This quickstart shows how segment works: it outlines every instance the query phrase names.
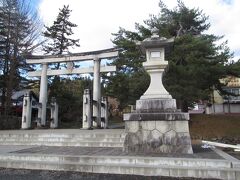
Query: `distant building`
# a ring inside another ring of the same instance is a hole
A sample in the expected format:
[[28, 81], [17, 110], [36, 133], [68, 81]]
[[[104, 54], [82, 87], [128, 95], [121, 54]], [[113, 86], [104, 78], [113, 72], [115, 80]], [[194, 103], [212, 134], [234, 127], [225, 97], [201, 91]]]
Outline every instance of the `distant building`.
[[[29, 92], [31, 93], [33, 99], [32, 104], [33, 102], [33, 107], [34, 109], [38, 108], [36, 106], [37, 101], [38, 103], [38, 98], [36, 94], [31, 90], [29, 89], [24, 89], [26, 90], [22, 90], [13, 92], [11, 99], [12, 99], [12, 109], [14, 114], [21, 116], [22, 111], [23, 99], [24, 95]], [[0, 103], [0, 110], [3, 108], [1, 108], [2, 106], [0, 101]], [[0, 91], [0, 96], [2, 96], [1, 92]]]
[[222, 99], [223, 99], [223, 103], [240, 103], [240, 78], [232, 76], [228, 76], [230, 77], [221, 80], [222, 83], [226, 84], [226, 86], [222, 88], [226, 91], [235, 95], [237, 96], [230, 96], [232, 95], [227, 96], [223, 96]]
[[226, 85], [221, 88], [226, 91], [233, 94], [234, 95], [222, 95], [216, 90], [215, 89], [212, 95], [212, 104], [211, 106], [206, 108], [206, 112], [207, 114], [224, 113], [240, 113], [240, 78], [232, 76], [228, 76], [227, 78], [224, 78], [220, 80], [221, 82], [222, 83]]

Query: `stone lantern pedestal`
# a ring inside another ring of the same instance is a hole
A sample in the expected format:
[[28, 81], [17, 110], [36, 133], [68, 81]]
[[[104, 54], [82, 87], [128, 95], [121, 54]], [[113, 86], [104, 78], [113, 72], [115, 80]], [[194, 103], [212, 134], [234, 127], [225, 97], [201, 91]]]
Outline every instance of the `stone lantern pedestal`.
[[164, 56], [166, 47], [173, 42], [173, 40], [159, 37], [156, 32], [153, 32], [153, 36], [141, 42], [141, 47], [146, 53], [147, 61], [142, 64], [151, 77], [151, 82], [148, 89], [136, 103], [136, 111], [128, 114], [124, 114], [125, 130], [127, 134], [124, 143], [124, 152], [143, 153], [169, 153], [192, 154], [191, 138], [190, 138], [188, 122], [189, 118], [189, 114], [180, 112], [176, 106], [176, 100], [167, 92], [162, 83], [162, 75], [168, 63]]

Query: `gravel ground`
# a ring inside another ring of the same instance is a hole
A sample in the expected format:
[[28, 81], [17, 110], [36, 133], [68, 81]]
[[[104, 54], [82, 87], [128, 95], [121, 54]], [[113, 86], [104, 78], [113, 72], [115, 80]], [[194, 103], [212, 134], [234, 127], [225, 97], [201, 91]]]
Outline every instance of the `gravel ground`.
[[[181, 178], [161, 177], [148, 177], [132, 175], [122, 175], [104, 174], [84, 173], [79, 172], [61, 171], [47, 171], [33, 170], [13, 169], [8, 169], [0, 168], [0, 179], [3, 180], [124, 180], [122, 179], [129, 180], [200, 180], [202, 179], [192, 178]], [[215, 180], [217, 179], [213, 179], [211, 180]]]

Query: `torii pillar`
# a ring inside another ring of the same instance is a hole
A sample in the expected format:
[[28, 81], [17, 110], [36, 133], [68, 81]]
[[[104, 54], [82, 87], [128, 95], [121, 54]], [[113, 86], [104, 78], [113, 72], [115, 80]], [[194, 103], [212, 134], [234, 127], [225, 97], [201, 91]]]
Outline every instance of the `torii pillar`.
[[93, 59], [94, 61], [94, 71], [93, 88], [93, 100], [97, 103], [93, 103], [93, 116], [95, 117], [97, 128], [101, 128], [101, 83], [100, 70], [101, 58], [100, 60], [97, 56]]
[[[45, 127], [46, 123], [46, 119], [47, 99], [47, 84], [48, 86], [47, 76], [65, 75], [78, 74], [94, 73], [94, 79], [93, 98], [95, 102], [93, 108], [93, 112], [97, 125], [97, 127], [101, 127], [101, 83], [100, 72], [112, 72], [116, 71], [116, 66], [100, 66], [101, 60], [102, 59], [114, 58], [118, 56], [118, 50], [114, 48], [110, 48], [112, 49], [108, 49], [96, 51], [72, 54], [70, 57], [62, 56], [31, 56], [32, 59], [28, 59], [26, 60], [28, 64], [42, 64], [42, 70], [36, 71], [28, 72], [28, 77], [41, 77], [40, 88], [40, 92], [39, 103], [42, 105], [39, 108], [38, 117], [40, 120], [40, 125]], [[72, 62], [77, 61], [87, 61], [89, 60], [94, 60], [94, 67], [86, 68], [74, 68]], [[48, 63], [67, 63], [68, 68], [66, 69], [48, 70]]]
[[41, 103], [41, 107], [39, 109], [38, 114], [38, 118], [40, 118], [40, 122], [41, 126], [45, 126], [46, 124], [46, 119], [47, 103], [47, 95], [48, 81], [47, 74], [48, 64], [46, 63], [42, 63], [42, 68], [40, 84], [40, 88], [39, 103]]

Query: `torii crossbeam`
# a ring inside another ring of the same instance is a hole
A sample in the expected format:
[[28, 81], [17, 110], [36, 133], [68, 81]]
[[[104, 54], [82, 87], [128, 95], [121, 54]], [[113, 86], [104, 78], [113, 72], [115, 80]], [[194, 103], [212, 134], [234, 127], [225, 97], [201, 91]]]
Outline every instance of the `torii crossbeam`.
[[[90, 73], [94, 73], [93, 86], [93, 99], [97, 102], [95, 106], [93, 106], [93, 113], [96, 117], [97, 127], [101, 127], [101, 85], [100, 72], [112, 72], [116, 71], [116, 66], [101, 66], [101, 59], [110, 59], [114, 58], [118, 56], [118, 50], [114, 48], [110, 48], [112, 49], [107, 49], [103, 50], [95, 51], [80, 53], [75, 53], [70, 55], [48, 56], [31, 56], [26, 59], [27, 64], [42, 64], [42, 70], [28, 72], [28, 77], [41, 77], [40, 84], [39, 102], [42, 105], [38, 112], [38, 117], [40, 121], [41, 126], [46, 126], [46, 119], [47, 97], [47, 76], [60, 75], [83, 74]], [[94, 67], [84, 68], [74, 68], [73, 63], [75, 61], [87, 61], [92, 59], [94, 62]], [[67, 63], [67, 69], [62, 69], [54, 70], [48, 69], [48, 63]]]

